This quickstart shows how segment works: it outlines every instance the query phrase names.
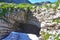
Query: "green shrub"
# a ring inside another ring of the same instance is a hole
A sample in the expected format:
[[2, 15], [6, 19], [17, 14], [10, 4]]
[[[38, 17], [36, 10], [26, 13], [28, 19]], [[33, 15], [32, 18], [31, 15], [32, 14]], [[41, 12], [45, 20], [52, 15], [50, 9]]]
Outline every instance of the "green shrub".
[[60, 23], [60, 18], [56, 18], [58, 19], [53, 19], [53, 23], [54, 22]]
[[[7, 3], [1, 2], [0, 4], [0, 8], [1, 10], [2, 8], [2, 13], [0, 9], [0, 16], [0, 17], [5, 15], [7, 12], [11, 12], [16, 8], [21, 8], [19, 9], [23, 8], [22, 9], [29, 7], [29, 9], [32, 9], [32, 6], [35, 6], [32, 4], [28, 4], [24, 3], [20, 4], [11, 3]], [[8, 10], [10, 7], [11, 10], [10, 11]]]
[[59, 38], [60, 36], [60, 34], [56, 35], [58, 34], [54, 35], [56, 34], [50, 34], [46, 32], [42, 32], [42, 35], [44, 35], [43, 40], [48, 40], [50, 36], [54, 36], [54, 39], [58, 40], [60, 40]]

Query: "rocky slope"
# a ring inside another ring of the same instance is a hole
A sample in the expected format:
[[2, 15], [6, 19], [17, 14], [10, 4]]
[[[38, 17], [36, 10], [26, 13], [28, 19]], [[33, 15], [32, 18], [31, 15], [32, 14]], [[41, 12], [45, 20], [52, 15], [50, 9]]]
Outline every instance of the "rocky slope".
[[[43, 7], [39, 9], [39, 8], [38, 6], [35, 14], [34, 12], [34, 16], [39, 20], [40, 23], [41, 21], [41, 32], [40, 32], [42, 36], [43, 37], [39, 37], [43, 39], [41, 40], [56, 40], [54, 39], [59, 40], [60, 38], [60, 36], [57, 35], [60, 35], [60, 20], [59, 22], [60, 18], [60, 3], [59, 5], [54, 12], [54, 9], [52, 7], [56, 6], [55, 7], [57, 6], [54, 4], [51, 5], [53, 6], [47, 9], [44, 5]], [[50, 5], [49, 3], [48, 7]], [[37, 12], [37, 10], [38, 10], [38, 11]], [[37, 13], [38, 13], [38, 14], [37, 15]], [[54, 37], [54, 35], [55, 35], [55, 36]]]
[[[60, 29], [60, 23], [57, 22], [57, 21], [53, 21], [54, 19], [57, 19], [60, 18], [60, 3], [57, 9], [56, 10], [55, 12], [53, 8], [48, 8], [48, 9], [45, 6], [42, 6], [42, 8], [40, 8], [39, 6], [36, 7], [36, 9], [31, 10], [29, 12], [27, 10], [26, 8], [24, 13], [22, 12], [22, 15], [20, 14], [21, 16], [17, 17], [17, 15], [20, 13], [21, 13], [20, 11], [19, 13], [17, 12], [18, 14], [15, 15], [13, 19], [13, 16], [11, 16], [11, 13], [9, 17], [7, 16], [9, 19], [12, 18], [11, 20], [15, 19], [14, 20], [18, 20], [19, 19], [20, 20], [20, 17], [23, 17], [21, 19], [23, 19], [23, 21], [24, 23], [32, 24], [35, 25], [40, 28], [41, 27], [41, 31], [40, 32], [45, 32], [48, 33], [49, 35], [52, 35], [52, 39], [54, 35], [55, 35], [56, 37], [58, 37], [58, 35], [60, 34], [59, 29]], [[25, 14], [25, 12], [27, 13], [28, 12], [28, 16], [27, 16], [26, 15], [24, 16], [23, 14]], [[28, 17], [27, 21], [26, 20], [24, 20], [25, 16]], [[52, 4], [51, 6], [56, 4]], [[42, 40], [44, 40], [42, 36]], [[54, 34], [56, 33], [57, 35]], [[57, 34], [57, 32], [59, 33]], [[41, 35], [43, 34], [41, 33]], [[46, 38], [45, 40], [47, 40]], [[16, 12], [14, 13], [15, 14]], [[48, 38], [50, 38], [48, 37]], [[48, 5], [49, 6], [49, 5]], [[34, 8], [34, 7], [33, 8]], [[17, 9], [18, 10], [18, 9]], [[27, 12], [26, 12], [27, 11]], [[13, 14], [13, 13], [12, 13]], [[23, 16], [22, 16], [23, 15]], [[16, 16], [16, 17], [15, 16]], [[17, 17], [17, 18], [16, 17]], [[22, 21], [21, 22], [22, 22]], [[24, 22], [25, 21], [25, 22]], [[53, 31], [54, 30], [54, 31]], [[51, 33], [50, 33], [51, 32]], [[53, 33], [52, 33], [53, 32]], [[47, 35], [47, 34], [46, 34]], [[53, 35], [52, 34], [53, 34]], [[56, 38], [57, 39], [57, 38]]]
[[[15, 8], [15, 9], [14, 8], [12, 12], [8, 12], [4, 16], [1, 16], [9, 21], [8, 22], [10, 22], [10, 24], [12, 24], [14, 28], [16, 26], [14, 25], [16, 23], [17, 26], [19, 23], [27, 23], [27, 24], [36, 25], [36, 27], [41, 28], [41, 31], [40, 32], [41, 35], [40, 38], [42, 38], [42, 40], [48, 40], [49, 38], [50, 40], [55, 40], [56, 39], [56, 40], [59, 40], [59, 37], [60, 37], [60, 31], [59, 31], [60, 30], [60, 3], [59, 4], [46, 4], [46, 5], [42, 5], [42, 6], [32, 6], [33, 9], [30, 10], [29, 8], [23, 8], [23, 9], [20, 9], [20, 8]], [[46, 37], [45, 39], [44, 37]], [[53, 37], [56, 36], [56, 37]], [[55, 34], [57, 34], [55, 35]], [[18, 24], [17, 23], [18, 23]], [[35, 27], [35, 26], [34, 26]], [[53, 32], [53, 33], [52, 33]], [[46, 36], [47, 35], [47, 36]], [[52, 36], [51, 35], [52, 35]], [[58, 36], [59, 35], [59, 36]], [[51, 39], [50, 38], [51, 38]]]

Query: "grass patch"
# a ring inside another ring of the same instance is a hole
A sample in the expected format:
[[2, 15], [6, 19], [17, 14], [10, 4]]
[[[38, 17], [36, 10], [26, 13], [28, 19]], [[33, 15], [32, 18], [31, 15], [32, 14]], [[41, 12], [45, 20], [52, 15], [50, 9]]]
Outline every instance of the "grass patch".
[[[54, 34], [45, 33], [47, 32], [42, 32], [42, 35], [44, 35], [43, 40], [48, 40], [49, 37], [53, 35]], [[54, 35], [55, 38], [54, 39], [58, 40], [60, 40], [59, 38], [60, 36], [60, 34], [56, 35], [58, 36]], [[55, 36], [56, 36], [57, 37], [55, 37]]]
[[[34, 9], [31, 7], [35, 5], [32, 4], [28, 4], [26, 3], [18, 4], [12, 3], [8, 3], [0, 2], [0, 17], [3, 16], [8, 12], [12, 12], [15, 8], [23, 9], [25, 8]], [[11, 10], [9, 11], [9, 7]], [[1, 11], [1, 9], [2, 9], [2, 10]]]
[[60, 35], [59, 33], [55, 38], [57, 40], [59, 40], [60, 40], [60, 39], [59, 39]]
[[49, 36], [50, 36], [52, 35], [44, 32], [42, 32], [42, 35], [44, 35], [43, 40], [48, 40]]
[[53, 19], [53, 23], [54, 22], [60, 23], [60, 18], [55, 18], [57, 19]]

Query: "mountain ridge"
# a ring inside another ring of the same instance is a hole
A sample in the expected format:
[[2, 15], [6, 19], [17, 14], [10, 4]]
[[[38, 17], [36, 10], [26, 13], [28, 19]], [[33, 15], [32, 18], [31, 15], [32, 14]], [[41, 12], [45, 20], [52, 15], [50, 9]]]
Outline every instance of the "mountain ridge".
[[49, 1], [45, 1], [47, 2], [43, 2], [37, 3], [39, 2], [33, 4], [37, 5], [48, 4], [52, 2]]
[[31, 5], [31, 2], [27, 0], [0, 0], [0, 2], [4, 2], [11, 3], [18, 3], [16, 4], [23, 3], [30, 3]]

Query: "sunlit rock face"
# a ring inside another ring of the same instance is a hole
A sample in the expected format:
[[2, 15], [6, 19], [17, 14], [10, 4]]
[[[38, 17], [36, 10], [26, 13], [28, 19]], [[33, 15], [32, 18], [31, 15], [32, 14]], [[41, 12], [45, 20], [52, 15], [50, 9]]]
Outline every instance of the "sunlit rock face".
[[[42, 6], [42, 8], [38, 8], [40, 7], [38, 5], [35, 10], [36, 11], [31, 11], [33, 12], [33, 16], [39, 21], [38, 23], [42, 22], [41, 23], [41, 27], [45, 27], [48, 28], [49, 26], [49, 28], [53, 26], [54, 27], [50, 29], [59, 29], [59, 26], [56, 25], [58, 25], [56, 21], [53, 25], [53, 19], [55, 19], [59, 18], [60, 20], [60, 16], [59, 12], [60, 14], [60, 9], [58, 5], [58, 7], [55, 12], [53, 8], [49, 8], [47, 9], [46, 7]], [[53, 5], [53, 4], [52, 3], [52, 5]], [[31, 20], [32, 20], [32, 19], [31, 18]], [[33, 20], [34, 20], [34, 19], [33, 18]], [[37, 24], [37, 21], [36, 22]], [[44, 22], [44, 23], [43, 24], [43, 22]], [[55, 27], [56, 26], [58, 27]]]
[[14, 2], [12, 3], [31, 3], [27, 0], [22, 0], [24, 1], [20, 0], [2, 0], [2, 2], [6, 2], [10, 3]]
[[[41, 37], [42, 37], [42, 39], [45, 38], [45, 37], [42, 32], [49, 33], [47, 34], [48, 35], [48, 34], [57, 35], [56, 29], [57, 31], [60, 32], [58, 31], [60, 29], [60, 22], [57, 22], [59, 18], [60, 19], [60, 14], [59, 14], [60, 13], [60, 8], [59, 8], [60, 6], [59, 5], [55, 12], [53, 8], [48, 8], [47, 10], [46, 7], [42, 7], [42, 8], [40, 8], [38, 7], [38, 9], [37, 10], [41, 10], [38, 12], [37, 11], [33, 13], [34, 15], [39, 20], [39, 22], [41, 22], [41, 30], [40, 32], [42, 36]], [[48, 38], [48, 40], [55, 40], [53, 36]], [[53, 22], [53, 19], [56, 19], [56, 21], [55, 22]], [[56, 6], [55, 4], [52, 4], [53, 7]], [[53, 30], [55, 30], [54, 32]], [[58, 33], [60, 35], [60, 33]], [[41, 12], [39, 13], [39, 12]], [[43, 36], [44, 36], [44, 37]], [[50, 39], [51, 38], [51, 39]]]

